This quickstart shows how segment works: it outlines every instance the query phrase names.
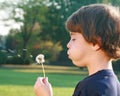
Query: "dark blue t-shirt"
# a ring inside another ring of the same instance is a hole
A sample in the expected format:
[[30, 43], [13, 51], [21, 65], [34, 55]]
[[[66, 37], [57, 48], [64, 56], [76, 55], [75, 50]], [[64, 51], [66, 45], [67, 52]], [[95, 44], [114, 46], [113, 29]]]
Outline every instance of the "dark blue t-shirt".
[[73, 96], [120, 96], [120, 84], [116, 76], [112, 70], [106, 69], [108, 70], [103, 70], [99, 71], [96, 73], [90, 76], [89, 76], [83, 80], [78, 83], [74, 91]]

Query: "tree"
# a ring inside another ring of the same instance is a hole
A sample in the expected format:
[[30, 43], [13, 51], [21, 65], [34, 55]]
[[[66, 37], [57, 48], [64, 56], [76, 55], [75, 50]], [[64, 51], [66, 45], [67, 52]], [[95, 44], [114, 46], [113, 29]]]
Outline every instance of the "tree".
[[[9, 20], [14, 20], [15, 22], [20, 24], [21, 26], [20, 30], [17, 30], [18, 34], [15, 34], [15, 36], [19, 34], [20, 37], [21, 35], [22, 41], [22, 46], [21, 51], [22, 49], [22, 55], [23, 61], [26, 59], [27, 55], [27, 46], [31, 37], [34, 34], [38, 34], [36, 33], [40, 32], [41, 23], [45, 21], [44, 14], [47, 10], [45, 5], [44, 7], [44, 1], [46, 0], [23, 0], [21, 1], [15, 0], [15, 2], [14, 2], [10, 0], [6, 0], [4, 1], [0, 4], [0, 6], [1, 4], [0, 9], [4, 10], [2, 9], [6, 10], [6, 13], [8, 13], [8, 17], [6, 18], [4, 18], [1, 20], [5, 22]], [[7, 43], [6, 44], [8, 48], [12, 48], [13, 50], [12, 46], [13, 48], [13, 41], [15, 41], [13, 37], [14, 36], [9, 35], [7, 39]], [[10, 24], [6, 24], [6, 26], [10, 26]], [[11, 31], [14, 32], [14, 30]], [[12, 43], [10, 42], [11, 40], [12, 42]]]
[[[20, 44], [17, 47], [17, 49], [21, 50], [23, 59], [24, 61], [27, 57], [27, 51], [30, 51], [37, 54], [35, 51], [37, 50], [46, 54], [51, 53], [47, 56], [50, 57], [56, 52], [55, 51], [54, 47], [55, 48], [56, 48], [56, 51], [61, 51], [61, 55], [59, 55], [59, 60], [68, 60], [66, 54], [66, 49], [67, 51], [66, 45], [69, 39], [69, 37], [68, 33], [65, 28], [65, 22], [69, 15], [70, 15], [76, 10], [80, 7], [86, 5], [93, 3], [100, 3], [102, 2], [107, 3], [111, 2], [113, 3], [118, 2], [120, 0], [116, 0], [113, 2], [113, 0], [25, 0], [21, 1], [21, 0], [20, 1], [16, 3], [12, 2], [5, 5], [5, 2], [4, 5], [3, 3], [1, 8], [6, 7], [11, 5], [14, 7], [11, 7], [12, 13], [10, 17], [15, 21], [20, 24], [21, 24], [21, 26], [20, 30], [17, 30], [18, 35], [17, 33], [14, 37], [18, 38], [20, 40]], [[44, 50], [48, 50], [50, 52], [48, 52]], [[52, 47], [50, 48], [47, 46], [51, 46]], [[6, 21], [8, 19], [7, 17]], [[56, 56], [55, 54], [56, 58], [58, 55]], [[54, 46], [58, 46], [56, 47], [55, 47]], [[49, 45], [50, 44], [52, 45]], [[60, 50], [57, 50], [58, 49]]]
[[[22, 44], [22, 54], [23, 60], [26, 60], [27, 52], [27, 46], [31, 37], [34, 32], [39, 32], [40, 30], [41, 23], [45, 21], [44, 14], [46, 11], [46, 7], [41, 3], [44, 1], [40, 0], [28, 0], [30, 1], [25, 1], [18, 4], [17, 7], [18, 11], [21, 11], [22, 13], [23, 18], [21, 18], [15, 17], [14, 19], [18, 22], [22, 22], [23, 26], [21, 26], [20, 31], [20, 35], [22, 38], [23, 43]], [[16, 14], [17, 14], [15, 9], [14, 12]], [[35, 27], [38, 26], [37, 28]]]

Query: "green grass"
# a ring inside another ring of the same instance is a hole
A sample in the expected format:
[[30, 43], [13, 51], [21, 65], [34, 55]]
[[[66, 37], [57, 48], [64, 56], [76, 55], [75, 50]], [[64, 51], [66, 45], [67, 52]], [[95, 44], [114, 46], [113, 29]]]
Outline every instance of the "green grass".
[[[41, 66], [32, 65], [28, 66], [12, 65], [5, 65], [0, 67], [0, 96], [35, 96], [33, 90], [34, 84], [38, 76], [43, 76]], [[51, 66], [46, 65], [45, 67], [46, 75], [49, 79], [49, 81], [52, 85], [54, 94], [54, 96], [72, 96], [72, 94], [74, 90], [74, 88], [78, 82], [87, 76], [87, 71], [85, 70], [80, 70], [79, 68], [75, 67], [71, 66], [73, 67]], [[120, 73], [117, 73], [119, 78], [120, 81]]]
[[0, 96], [35, 96], [33, 92], [33, 87], [32, 86], [20, 85], [14, 85], [10, 84], [12, 85], [0, 85]]
[[[41, 66], [20, 66], [16, 65], [12, 66], [13, 65], [6, 65], [8, 66], [4, 66], [0, 67], [0, 96], [35, 96], [33, 91], [33, 87], [36, 80], [38, 76], [43, 76], [41, 68]], [[52, 66], [47, 66], [46, 64], [45, 68], [46, 72], [46, 76], [49, 78], [49, 82], [52, 84], [53, 88], [54, 96], [71, 96], [73, 92], [75, 86], [78, 81], [82, 80], [87, 74], [87, 72], [85, 71], [83, 71], [75, 67], [70, 67]]]

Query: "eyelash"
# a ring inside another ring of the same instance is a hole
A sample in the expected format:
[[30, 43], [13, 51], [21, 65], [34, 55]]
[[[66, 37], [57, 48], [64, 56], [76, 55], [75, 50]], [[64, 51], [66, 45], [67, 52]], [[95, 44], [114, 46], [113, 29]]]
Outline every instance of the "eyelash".
[[77, 40], [73, 38], [74, 39], [70, 39], [73, 41]]

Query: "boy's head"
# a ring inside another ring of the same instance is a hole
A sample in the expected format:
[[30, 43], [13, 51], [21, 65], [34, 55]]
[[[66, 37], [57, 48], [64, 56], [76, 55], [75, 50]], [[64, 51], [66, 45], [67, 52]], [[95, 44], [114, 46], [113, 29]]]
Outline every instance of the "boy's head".
[[106, 52], [107, 55], [111, 58], [119, 58], [120, 56], [120, 54], [117, 52], [120, 51], [120, 14], [118, 8], [114, 7], [110, 5], [100, 4], [91, 4], [93, 5], [84, 6], [82, 7], [71, 15], [67, 20], [66, 23], [66, 27], [68, 31], [73, 32], [77, 32], [81, 33], [87, 42], [95, 44], [99, 44], [100, 48], [101, 49]]

